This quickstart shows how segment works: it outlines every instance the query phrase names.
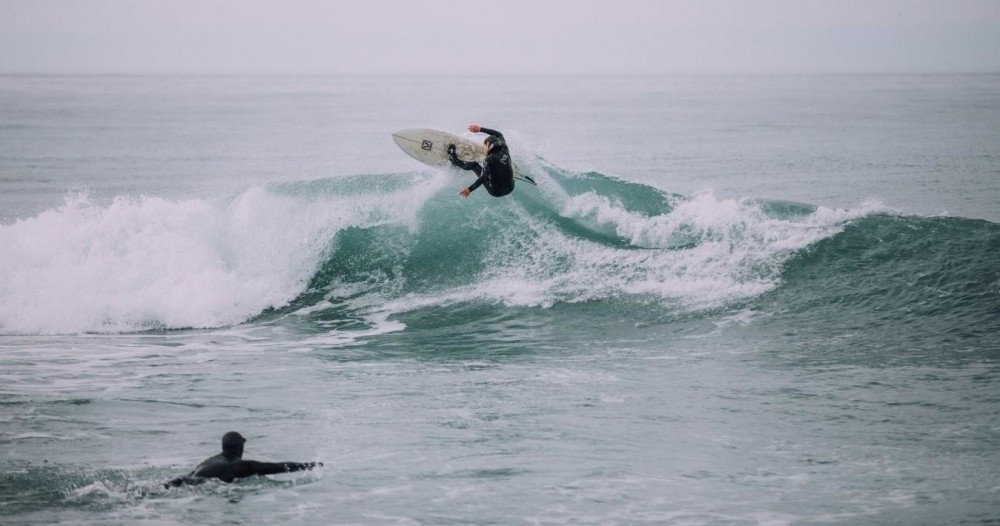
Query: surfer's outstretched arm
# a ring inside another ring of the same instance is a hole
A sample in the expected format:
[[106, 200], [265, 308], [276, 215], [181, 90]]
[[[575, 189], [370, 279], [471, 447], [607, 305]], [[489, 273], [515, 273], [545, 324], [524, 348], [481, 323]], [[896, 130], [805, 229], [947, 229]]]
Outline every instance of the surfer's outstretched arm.
[[467, 188], [470, 193], [475, 190], [484, 183], [484, 182], [488, 177], [488, 173], [486, 169], [484, 169], [481, 171], [476, 171], [479, 176], [474, 183]]
[[502, 133], [498, 131], [491, 129], [483, 127], [480, 127], [480, 132], [488, 134], [499, 139], [504, 140], [504, 137]]
[[469, 124], [468, 130], [474, 133], [480, 133], [478, 132], [486, 133], [499, 139], [504, 140], [503, 135], [499, 131], [483, 127], [478, 124]]
[[240, 461], [234, 468], [237, 477], [241, 478], [256, 475], [266, 475], [293, 472], [312, 469], [318, 466], [322, 466], [322, 463], [310, 462], [311, 463], [279, 462], [275, 463], [254, 461]]
[[468, 198], [472, 191], [473, 191], [483, 184], [484, 180], [488, 177], [484, 174], [479, 176], [473, 184], [463, 189], [459, 192], [462, 197]]
[[185, 485], [198, 485], [213, 479], [217, 479], [227, 482], [232, 482], [237, 479], [258, 475], [269, 475], [307, 470], [324, 465], [318, 462], [303, 463], [285, 462], [271, 463], [240, 459], [231, 463], [224, 472], [218, 472], [196, 471], [191, 474], [173, 479], [164, 484], [165, 488], [179, 487]]

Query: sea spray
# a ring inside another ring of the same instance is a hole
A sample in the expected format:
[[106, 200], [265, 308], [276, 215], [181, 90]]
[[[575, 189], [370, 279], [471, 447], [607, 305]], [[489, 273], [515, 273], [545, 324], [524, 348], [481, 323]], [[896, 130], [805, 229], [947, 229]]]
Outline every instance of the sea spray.
[[289, 195], [271, 188], [253, 187], [229, 199], [193, 199], [174, 201], [154, 197], [118, 198], [103, 206], [84, 194], [69, 195], [62, 206], [0, 228], [0, 298], [0, 332], [8, 334], [114, 332], [167, 328], [218, 327], [240, 323], [270, 308], [286, 305], [300, 295], [320, 264], [327, 259], [337, 232], [350, 227], [368, 227], [389, 221], [406, 223], [427, 192], [386, 192], [363, 199], [344, 196]]
[[15, 333], [121, 332], [159, 328], [222, 327], [241, 323], [275, 309], [280, 313], [303, 312], [327, 325], [341, 326], [339, 319], [387, 319], [391, 314], [424, 306], [471, 301], [527, 307], [640, 297], [668, 310], [692, 311], [723, 306], [765, 293], [780, 285], [782, 264], [791, 254], [838, 232], [849, 221], [881, 210], [877, 203], [840, 211], [805, 205], [776, 213], [762, 201], [721, 199], [705, 192], [686, 198], [599, 174], [569, 174], [549, 167], [538, 174], [542, 186], [520, 188], [511, 198], [493, 199], [481, 193], [466, 201], [455, 196], [455, 174], [444, 170], [403, 174], [363, 175], [250, 188], [230, 198], [174, 201], [154, 197], [118, 198], [104, 206], [83, 195], [69, 196], [63, 206], [0, 228], [0, 240], [7, 249], [0, 259], [0, 332]]
[[[550, 169], [541, 177], [543, 193], [524, 192], [511, 202], [487, 206], [470, 219], [459, 250], [437, 254], [436, 260], [450, 262], [437, 283], [432, 279], [420, 279], [420, 285], [406, 288], [407, 294], [385, 306], [393, 312], [468, 301], [482, 301], [520, 307], [549, 307], [555, 304], [641, 297], [667, 309], [695, 310], [718, 307], [772, 290], [780, 284], [782, 264], [791, 255], [814, 242], [836, 234], [850, 220], [887, 210], [877, 203], [866, 203], [854, 210], [836, 210], [806, 205], [795, 207], [796, 213], [772, 213], [765, 201], [720, 199], [708, 192], [685, 198], [597, 174], [578, 176]], [[457, 268], [464, 277], [458, 284], [445, 278]], [[441, 209], [439, 220], [451, 212]], [[423, 268], [410, 268], [411, 272], [421, 273]]]

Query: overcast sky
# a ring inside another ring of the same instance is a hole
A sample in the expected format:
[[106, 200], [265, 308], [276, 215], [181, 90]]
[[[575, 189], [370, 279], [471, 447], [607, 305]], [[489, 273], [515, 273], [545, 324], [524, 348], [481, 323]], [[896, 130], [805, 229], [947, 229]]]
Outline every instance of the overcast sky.
[[408, 73], [505, 74], [574, 73], [605, 74], [920, 72], [1000, 72], [1000, 0], [464, 0], [272, 0], [0, 0], [0, 73], [85, 73], [296, 74]]

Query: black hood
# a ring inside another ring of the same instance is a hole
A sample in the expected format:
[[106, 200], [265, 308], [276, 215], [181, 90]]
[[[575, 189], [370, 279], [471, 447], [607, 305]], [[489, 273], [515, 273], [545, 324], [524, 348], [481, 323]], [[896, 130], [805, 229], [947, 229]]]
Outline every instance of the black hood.
[[222, 439], [222, 448], [224, 456], [241, 458], [246, 440], [239, 432], [232, 431], [225, 434]]
[[488, 145], [488, 149], [487, 152], [490, 153], [497, 149], [506, 147], [506, 144], [504, 140], [500, 138], [493, 136], [485, 138], [484, 143]]

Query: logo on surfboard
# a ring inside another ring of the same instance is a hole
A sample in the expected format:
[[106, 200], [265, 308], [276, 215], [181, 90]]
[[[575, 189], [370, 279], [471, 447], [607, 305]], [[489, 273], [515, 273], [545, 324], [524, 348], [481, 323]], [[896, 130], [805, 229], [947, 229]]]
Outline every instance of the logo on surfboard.
[[427, 140], [423, 140], [421, 146], [422, 149], [428, 151], [432, 150], [433, 144], [431, 141]]

